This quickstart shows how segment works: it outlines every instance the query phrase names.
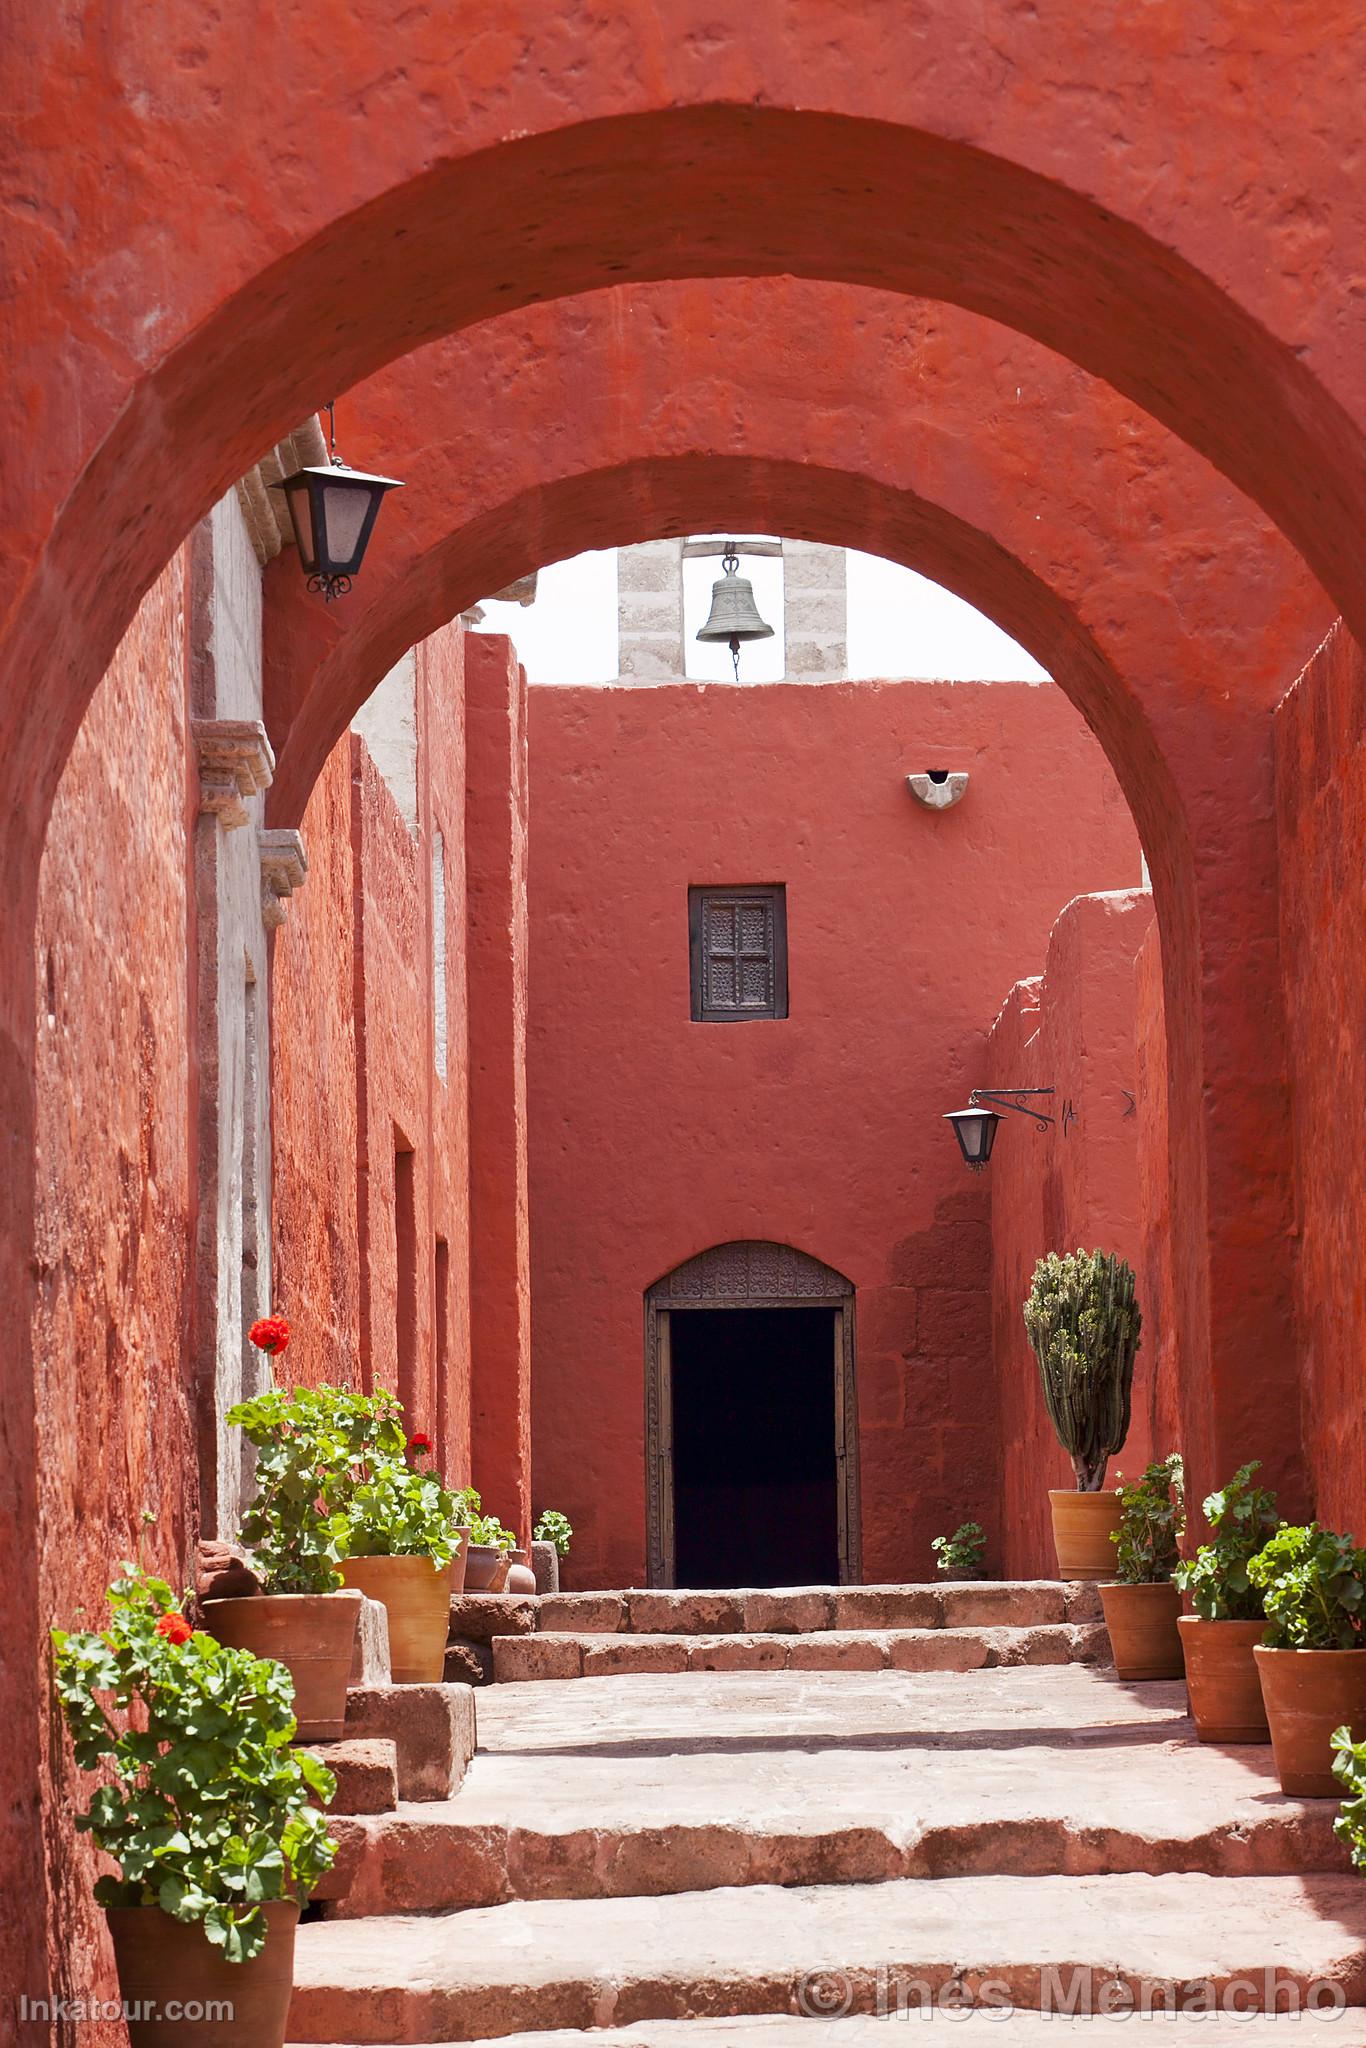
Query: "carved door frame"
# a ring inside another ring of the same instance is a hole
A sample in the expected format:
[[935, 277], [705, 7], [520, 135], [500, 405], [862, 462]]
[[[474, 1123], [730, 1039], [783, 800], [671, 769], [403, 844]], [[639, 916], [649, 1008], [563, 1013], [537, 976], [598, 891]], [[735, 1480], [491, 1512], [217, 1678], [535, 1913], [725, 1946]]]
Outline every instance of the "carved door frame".
[[673, 1314], [705, 1309], [824, 1308], [833, 1309], [835, 1426], [840, 1583], [861, 1583], [861, 1526], [854, 1286], [837, 1271], [792, 1247], [768, 1241], [736, 1241], [703, 1251], [656, 1282], [645, 1295], [645, 1413], [647, 1586], [673, 1587], [676, 1575], [671, 1366]]

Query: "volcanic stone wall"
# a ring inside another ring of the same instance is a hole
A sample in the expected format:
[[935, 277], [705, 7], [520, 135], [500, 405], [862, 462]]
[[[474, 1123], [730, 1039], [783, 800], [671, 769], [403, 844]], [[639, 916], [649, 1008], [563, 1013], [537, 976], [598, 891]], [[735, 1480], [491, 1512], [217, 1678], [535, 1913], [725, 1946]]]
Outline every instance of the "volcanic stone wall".
[[1135, 1378], [1132, 1422], [1127, 1444], [1110, 1471], [1134, 1472], [1174, 1444], [1154, 1441], [1152, 1413], [1161, 1330], [1146, 1283], [1135, 1017], [1135, 961], [1153, 925], [1152, 898], [1145, 890], [1082, 895], [1066, 906], [1049, 936], [1044, 975], [1015, 985], [992, 1030], [986, 1070], [992, 1087], [1052, 1087], [1054, 1094], [1039, 1105], [1057, 1120], [1046, 1130], [1016, 1115], [1000, 1126], [991, 1167], [992, 1315], [999, 1404], [1001, 1567], [1014, 1576], [1051, 1576], [1055, 1569], [1047, 1489], [1074, 1485], [1070, 1463], [1057, 1444], [1041, 1394], [1037, 1365], [1025, 1335], [1021, 1311], [1036, 1261], [1045, 1252], [1097, 1248], [1117, 1252], [1135, 1265], [1145, 1324]]
[[[177, 553], [144, 600], [92, 702], [61, 780], [43, 860], [35, 974], [39, 1061], [37, 1289], [34, 1340], [39, 1365], [37, 1437], [38, 1547], [44, 1620], [69, 1628], [96, 1624], [104, 1612], [104, 1590], [122, 1558], [133, 1558], [181, 1585], [198, 1513], [190, 1337], [194, 1194], [193, 1109], [199, 1080], [192, 1063], [190, 837], [195, 808], [187, 773], [187, 547]], [[107, 1983], [107, 1935], [90, 1895], [98, 1860], [67, 1818], [78, 1789], [66, 1736], [48, 1718], [39, 1798], [51, 1885], [49, 1948], [58, 1996], [88, 1998]], [[39, 1698], [50, 1715], [47, 1642], [10, 1642], [2, 1660], [29, 1659]], [[94, 2048], [116, 2048], [125, 2031], [99, 2022], [83, 2032]]]
[[1316, 1513], [1322, 1521], [1366, 1540], [1366, 1404], [1363, 1400], [1363, 1359], [1366, 1355], [1366, 1148], [1361, 1141], [1366, 1083], [1366, 894], [1361, 867], [1366, 837], [1366, 659], [1359, 643], [1340, 625], [1333, 630], [1282, 703], [1277, 714], [1278, 823], [1280, 832], [1282, 960], [1287, 1007], [1294, 1127], [1300, 1357], [1286, 1359], [1285, 1370], [1300, 1373], [1304, 1443]]

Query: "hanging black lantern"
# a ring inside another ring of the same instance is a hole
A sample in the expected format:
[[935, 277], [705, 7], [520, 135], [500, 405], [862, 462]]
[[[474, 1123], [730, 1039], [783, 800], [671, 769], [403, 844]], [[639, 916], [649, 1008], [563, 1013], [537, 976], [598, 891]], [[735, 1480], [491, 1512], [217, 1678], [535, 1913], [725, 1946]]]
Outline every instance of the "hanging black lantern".
[[382, 498], [390, 490], [403, 487], [400, 481], [351, 469], [336, 453], [334, 432], [330, 432], [329, 463], [301, 468], [272, 487], [284, 491], [308, 588], [330, 601], [348, 591], [364, 557]]
[[737, 682], [739, 675], [739, 651], [741, 644], [773, 637], [774, 628], [762, 620], [755, 602], [751, 580], [738, 576], [739, 558], [733, 542], [728, 544], [722, 559], [723, 577], [714, 581], [710, 615], [695, 637], [699, 642], [710, 643], [724, 642], [729, 645]]
[[946, 1113], [945, 1120], [951, 1121], [964, 1160], [970, 1170], [979, 1171], [984, 1169], [990, 1159], [1001, 1117], [998, 1112], [976, 1106], [958, 1112]]
[[[1053, 1088], [1028, 1088], [999, 1091], [971, 1090], [967, 1109], [944, 1114], [953, 1125], [963, 1159], [971, 1171], [982, 1171], [989, 1161], [1002, 1117], [995, 1109], [984, 1107], [985, 1103], [999, 1102], [1004, 1110], [1031, 1118], [1040, 1128], [1049, 1128], [1057, 1119], [1023, 1102], [1022, 1097], [1036, 1097], [1053, 1094]], [[1063, 1128], [1064, 1134], [1072, 1115], [1069, 1103], [1065, 1109]]]

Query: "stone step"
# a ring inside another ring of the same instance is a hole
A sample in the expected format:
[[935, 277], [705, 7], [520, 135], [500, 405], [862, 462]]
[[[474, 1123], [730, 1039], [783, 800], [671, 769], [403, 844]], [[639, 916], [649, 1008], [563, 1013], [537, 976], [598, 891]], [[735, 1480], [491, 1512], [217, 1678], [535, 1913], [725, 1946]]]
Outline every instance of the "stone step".
[[407, 1801], [448, 1800], [458, 1789], [475, 1748], [475, 1711], [473, 1691], [467, 1684], [381, 1684], [348, 1690], [345, 1726], [345, 1740], [379, 1740], [392, 1742], [396, 1755], [398, 1797]]
[[337, 1789], [328, 1809], [333, 1816], [375, 1815], [392, 1811], [398, 1804], [398, 1767], [396, 1743], [390, 1739], [345, 1739], [335, 1742], [310, 1746], [312, 1753], [332, 1771]]
[[1038, 2011], [1126, 1993], [1152, 2003], [1156, 1986], [1179, 2001], [1245, 1979], [1247, 2004], [1260, 2008], [1327, 1983], [1352, 2005], [1366, 2004], [1366, 1888], [1356, 1876], [1228, 1878], [1123, 1874], [1097, 1877], [980, 1877], [898, 1881], [872, 1886], [724, 1889], [646, 1899], [524, 1901], [454, 1914], [308, 1923], [299, 1929], [289, 2030], [295, 2043], [464, 2042], [560, 2028], [635, 2027], [646, 2021], [763, 2013], [872, 2013], [964, 1984], [970, 1994]]
[[[761, 2014], [724, 2019], [658, 2020], [634, 2027], [523, 2033], [501, 2037], [500, 2048], [817, 2048], [809, 2017], [793, 2015]], [[1162, 2021], [1160, 2048], [1366, 2048], [1366, 2012], [1355, 2010], [1292, 2014], [1217, 2012], [1173, 2016]], [[1128, 2015], [1071, 2016], [1018, 2009], [1008, 2012], [946, 2012], [930, 2016], [940, 2030], [933, 2038], [938, 2048], [951, 2041], [961, 2048], [1124, 2048], [1125, 2036], [1113, 2030], [1131, 2022]], [[855, 2014], [823, 2022], [819, 2048], [893, 2048], [884, 2018]], [[488, 2036], [467, 2048], [489, 2048]], [[329, 2044], [329, 2048], [355, 2048], [355, 2044]]]
[[731, 1671], [966, 1671], [1014, 1666], [1104, 1662], [1110, 1659], [1109, 1638], [1102, 1624], [1063, 1622], [1028, 1626], [827, 1629], [810, 1633], [662, 1634], [539, 1633], [492, 1638], [493, 1677], [500, 1684], [644, 1674]]
[[1128, 1687], [1074, 1666], [969, 1674], [778, 1674], [606, 1679], [581, 1688], [495, 1688], [481, 1706], [481, 1747], [457, 1799], [352, 1824], [364, 1835], [341, 1912], [358, 1916], [491, 1905], [511, 1899], [647, 1896], [725, 1887], [862, 1883], [919, 1877], [1189, 1871], [1229, 1877], [1345, 1871], [1348, 1855], [1333, 1833], [1337, 1802], [1287, 1799], [1280, 1791], [1269, 1746], [1222, 1749], [1198, 1745], [1177, 1683]]
[[496, 1637], [533, 1633], [710, 1635], [729, 1634], [803, 1634], [836, 1631], [998, 1626], [1031, 1627], [1069, 1622], [1100, 1622], [1101, 1608], [1097, 1586], [1079, 1582], [1039, 1581], [978, 1581], [939, 1583], [705, 1591], [633, 1589], [548, 1595], [457, 1595], [451, 1603], [451, 1641], [487, 1645]]

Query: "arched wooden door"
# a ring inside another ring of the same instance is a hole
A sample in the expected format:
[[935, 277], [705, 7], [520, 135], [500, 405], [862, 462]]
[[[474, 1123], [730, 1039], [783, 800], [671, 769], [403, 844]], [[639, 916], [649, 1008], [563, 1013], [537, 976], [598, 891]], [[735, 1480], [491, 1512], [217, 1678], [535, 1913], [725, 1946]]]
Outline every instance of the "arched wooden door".
[[674, 1354], [677, 1318], [717, 1310], [831, 1310], [830, 1334], [839, 1582], [861, 1581], [861, 1551], [854, 1286], [836, 1270], [787, 1245], [765, 1241], [735, 1241], [702, 1252], [656, 1282], [645, 1296], [647, 1583], [656, 1588], [677, 1584], [677, 1549], [675, 1519]]

